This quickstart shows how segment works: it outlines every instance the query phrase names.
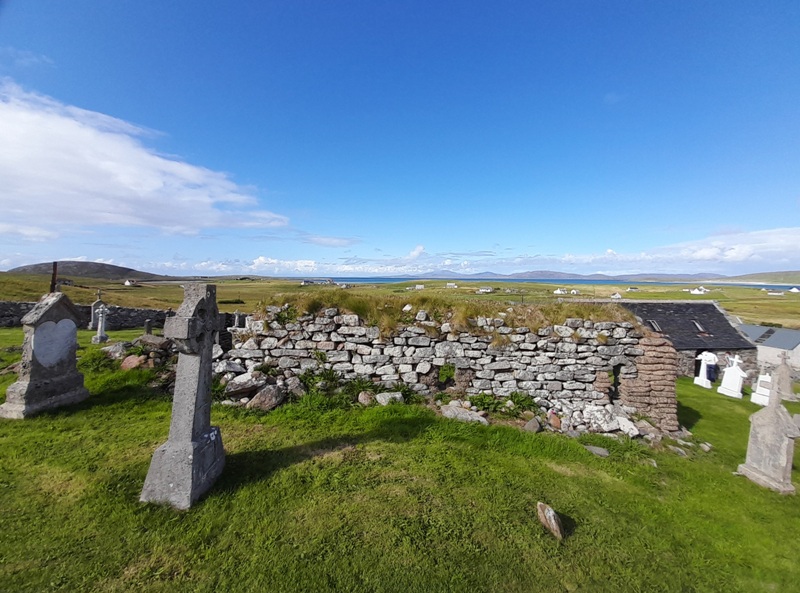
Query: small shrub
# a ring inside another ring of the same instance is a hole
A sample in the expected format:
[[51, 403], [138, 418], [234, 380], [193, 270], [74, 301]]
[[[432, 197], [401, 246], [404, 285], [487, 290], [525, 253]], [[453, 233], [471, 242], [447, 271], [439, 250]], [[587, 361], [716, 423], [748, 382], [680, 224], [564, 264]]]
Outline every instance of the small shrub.
[[298, 315], [297, 308], [293, 305], [289, 305], [279, 311], [275, 316], [275, 321], [281, 325], [293, 322], [297, 319]]
[[106, 353], [99, 349], [87, 349], [77, 362], [77, 367], [81, 372], [100, 373], [119, 369], [119, 362], [106, 355]]
[[243, 304], [246, 302], [245, 301], [239, 298], [235, 298], [237, 299], [221, 299], [216, 302], [219, 304]]
[[534, 410], [538, 408], [532, 397], [526, 393], [514, 391], [508, 396], [508, 400], [513, 402], [516, 409], [520, 411], [525, 410]]
[[468, 397], [471, 404], [480, 410], [491, 412], [499, 412], [505, 407], [503, 401], [496, 399], [492, 394], [481, 393]]
[[438, 375], [439, 383], [444, 384], [450, 380], [454, 380], [455, 374], [455, 365], [448, 363], [440, 367]]

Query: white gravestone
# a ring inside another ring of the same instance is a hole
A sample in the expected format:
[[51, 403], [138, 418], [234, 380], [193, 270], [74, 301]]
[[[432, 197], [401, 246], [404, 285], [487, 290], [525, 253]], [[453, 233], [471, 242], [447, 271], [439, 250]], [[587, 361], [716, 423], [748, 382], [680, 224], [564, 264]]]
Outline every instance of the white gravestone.
[[747, 377], [747, 373], [738, 366], [742, 361], [738, 355], [728, 360], [730, 365], [723, 370], [723, 375], [721, 384], [716, 391], [721, 394], [738, 399], [742, 399], [742, 390], [743, 380]]
[[212, 351], [216, 333], [223, 325], [216, 305], [216, 286], [197, 283], [185, 285], [185, 298], [176, 315], [165, 319], [164, 336], [172, 339], [179, 351], [171, 422], [168, 440], [154, 453], [141, 495], [140, 501], [169, 505], [177, 509], [187, 509], [209, 489], [220, 475], [225, 465], [225, 455], [219, 428], [210, 424], [212, 368]]
[[84, 387], [83, 375], [78, 372], [76, 364], [77, 340], [77, 326], [85, 323], [80, 313], [64, 293], [51, 293], [42, 297], [32, 310], [22, 318], [24, 339], [22, 357], [17, 381], [6, 389], [6, 401], [0, 408], [0, 417], [21, 419], [43, 411], [82, 401], [90, 395]]
[[768, 405], [772, 383], [772, 379], [770, 375], [762, 372], [758, 377], [756, 387], [751, 394], [751, 402], [764, 406]]
[[738, 473], [747, 477], [753, 482], [783, 494], [793, 494], [796, 490], [791, 480], [794, 446], [794, 439], [800, 437], [800, 428], [782, 404], [780, 395], [773, 384], [769, 404], [763, 409], [750, 416], [751, 427], [745, 463], [736, 468]]
[[708, 378], [708, 366], [712, 364], [717, 364], [718, 360], [717, 356], [711, 352], [705, 351], [696, 357], [696, 359], [701, 361], [700, 367], [698, 375], [694, 379], [693, 383], [707, 389], [711, 389], [712, 385]]

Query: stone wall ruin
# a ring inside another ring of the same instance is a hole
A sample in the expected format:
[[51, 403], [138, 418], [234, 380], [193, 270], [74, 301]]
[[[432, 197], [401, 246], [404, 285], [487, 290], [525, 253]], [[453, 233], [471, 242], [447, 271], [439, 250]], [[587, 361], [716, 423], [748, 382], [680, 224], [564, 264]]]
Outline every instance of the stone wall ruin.
[[[415, 321], [384, 337], [378, 328], [364, 325], [359, 316], [342, 314], [333, 307], [280, 324], [286, 310], [271, 306], [264, 319], [245, 318], [245, 328], [230, 328], [235, 346], [217, 364], [222, 374], [228, 360], [249, 371], [262, 366], [274, 367], [288, 379], [310, 369], [332, 368], [346, 379], [364, 377], [387, 386], [402, 384], [421, 394], [431, 394], [445, 388], [468, 395], [487, 393], [502, 398], [519, 391], [530, 395], [542, 409], [559, 415], [562, 430], [606, 432], [619, 429], [616, 418], [638, 414], [650, 418], [662, 431], [678, 430], [675, 382], [678, 370], [676, 351], [664, 337], [647, 337], [630, 322], [596, 322], [580, 319], [568, 319], [562, 324], [536, 329], [507, 326], [503, 318], [476, 318], [470, 332], [459, 331], [449, 323], [430, 320], [424, 311], [417, 312]], [[452, 369], [452, 382], [439, 384], [441, 368]], [[227, 381], [236, 375], [227, 372]]]

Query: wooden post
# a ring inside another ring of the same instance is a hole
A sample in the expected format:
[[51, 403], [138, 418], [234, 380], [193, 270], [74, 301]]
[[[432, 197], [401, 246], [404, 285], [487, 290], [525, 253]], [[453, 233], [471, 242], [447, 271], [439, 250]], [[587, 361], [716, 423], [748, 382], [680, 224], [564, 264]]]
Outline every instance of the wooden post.
[[49, 293], [54, 293], [56, 288], [57, 276], [57, 262], [54, 261], [52, 265], [52, 271], [50, 287]]

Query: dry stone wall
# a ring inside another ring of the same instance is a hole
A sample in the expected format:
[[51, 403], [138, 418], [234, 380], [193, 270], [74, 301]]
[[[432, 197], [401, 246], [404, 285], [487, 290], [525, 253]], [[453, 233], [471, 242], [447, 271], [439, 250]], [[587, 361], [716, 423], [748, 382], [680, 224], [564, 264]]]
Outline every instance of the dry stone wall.
[[[388, 386], [402, 384], [425, 395], [447, 388], [468, 395], [486, 393], [505, 398], [515, 391], [530, 394], [541, 408], [560, 417], [561, 430], [593, 430], [605, 432], [620, 429], [618, 418], [638, 413], [651, 418], [662, 430], [678, 430], [674, 384], [677, 373], [677, 353], [666, 339], [644, 337], [640, 330], [628, 322], [597, 322], [570, 318], [563, 324], [537, 329], [507, 326], [503, 318], [476, 318], [471, 332], [458, 332], [451, 324], [430, 320], [424, 310], [416, 313], [415, 322], [383, 337], [377, 327], [365, 326], [357, 315], [345, 315], [333, 308], [282, 323], [287, 310], [270, 307], [264, 320], [247, 317], [244, 328], [231, 328], [234, 347], [218, 364], [221, 373], [226, 365], [235, 364], [248, 371], [264, 365], [278, 368], [287, 379], [310, 369], [332, 368], [347, 379], [365, 377]], [[439, 379], [452, 374], [452, 379], [442, 385]]]
[[[106, 330], [113, 330], [143, 327], [145, 320], [151, 320], [154, 327], [162, 327], [168, 311], [151, 309], [120, 307], [109, 305], [106, 320]], [[37, 304], [28, 302], [0, 301], [0, 327], [14, 327], [21, 326], [21, 319]], [[88, 324], [91, 314], [91, 306], [85, 305], [75, 305]]]

